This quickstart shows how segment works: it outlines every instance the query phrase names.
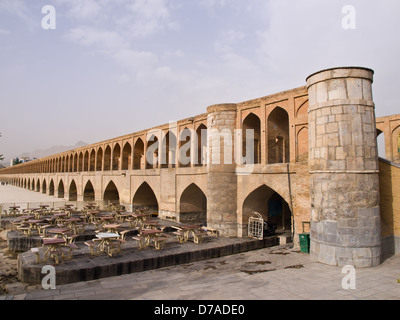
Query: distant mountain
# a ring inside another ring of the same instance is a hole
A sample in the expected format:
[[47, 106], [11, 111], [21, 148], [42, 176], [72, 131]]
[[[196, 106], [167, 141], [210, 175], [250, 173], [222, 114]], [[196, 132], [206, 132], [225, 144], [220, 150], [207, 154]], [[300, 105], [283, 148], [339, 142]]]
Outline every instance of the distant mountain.
[[87, 145], [87, 143], [80, 141], [73, 146], [53, 146], [47, 149], [41, 149], [28, 153], [24, 153], [20, 155], [20, 158], [26, 157], [31, 158], [40, 158], [52, 155], [66, 151], [85, 146]]

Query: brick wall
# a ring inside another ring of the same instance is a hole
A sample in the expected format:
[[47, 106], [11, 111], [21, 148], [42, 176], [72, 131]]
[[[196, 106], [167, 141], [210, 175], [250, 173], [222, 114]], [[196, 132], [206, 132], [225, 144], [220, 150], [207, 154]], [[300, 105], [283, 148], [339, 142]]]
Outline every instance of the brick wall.
[[381, 223], [382, 237], [393, 235], [396, 236], [400, 236], [400, 165], [391, 163], [381, 159], [379, 162], [380, 175], [379, 173], [380, 185], [380, 201]]

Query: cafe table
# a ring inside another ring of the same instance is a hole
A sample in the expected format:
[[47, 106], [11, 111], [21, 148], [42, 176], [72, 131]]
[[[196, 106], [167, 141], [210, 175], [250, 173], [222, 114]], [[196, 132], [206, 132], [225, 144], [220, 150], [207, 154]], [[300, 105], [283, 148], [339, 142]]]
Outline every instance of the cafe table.
[[117, 224], [113, 223], [111, 224], [105, 224], [101, 227], [106, 230], [108, 231], [106, 232], [113, 233], [118, 233], [117, 230], [117, 229], [121, 227], [121, 224]]
[[97, 234], [96, 233], [96, 237], [100, 239], [101, 241], [99, 245], [100, 252], [101, 251], [106, 253], [110, 256], [112, 256], [114, 252], [114, 245], [118, 240], [117, 246], [117, 250], [119, 250], [122, 242], [121, 243], [119, 239], [120, 235], [116, 233], [108, 232], [101, 232]]
[[46, 248], [45, 253], [45, 260], [50, 255], [51, 258], [54, 258], [56, 264], [60, 263], [60, 254], [63, 255], [62, 250], [61, 250], [63, 245], [64, 246], [66, 242], [63, 238], [44, 238], [43, 241], [43, 246]]
[[195, 238], [195, 231], [201, 229], [201, 225], [180, 225], [179, 227], [183, 230], [185, 239], [186, 242], [189, 239], [190, 235], [190, 233], [192, 233], [194, 238]]
[[153, 240], [159, 236], [159, 235], [163, 233], [163, 231], [158, 229], [142, 229], [140, 232], [141, 235], [145, 237], [145, 241], [144, 244], [145, 246], [149, 246], [151, 242], [151, 240]]

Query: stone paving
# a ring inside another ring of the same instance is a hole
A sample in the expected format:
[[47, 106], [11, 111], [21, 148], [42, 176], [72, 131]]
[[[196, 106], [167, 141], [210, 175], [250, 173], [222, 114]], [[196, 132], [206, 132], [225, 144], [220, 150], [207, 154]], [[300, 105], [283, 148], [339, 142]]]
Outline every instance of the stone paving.
[[400, 255], [396, 255], [386, 259], [380, 266], [369, 268], [357, 268], [355, 275], [355, 289], [347, 289], [342, 288], [342, 281], [349, 273], [342, 273], [342, 268], [330, 266], [311, 261], [309, 255], [292, 249], [286, 245], [261, 249], [229, 256], [176, 266], [115, 277], [63, 285], [56, 285], [56, 289], [42, 289], [37, 286], [29, 287], [23, 291], [17, 291], [13, 294], [0, 296], [1, 300], [138, 300], [286, 300], [290, 299], [303, 300], [364, 300], [369, 299], [396, 300], [400, 299], [400, 283], [396, 283], [400, 276]]

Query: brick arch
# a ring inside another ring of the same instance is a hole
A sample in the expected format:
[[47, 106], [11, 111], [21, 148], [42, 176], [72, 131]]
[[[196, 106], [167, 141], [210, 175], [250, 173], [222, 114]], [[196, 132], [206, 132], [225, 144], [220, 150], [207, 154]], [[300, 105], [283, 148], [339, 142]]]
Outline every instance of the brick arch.
[[[270, 222], [279, 226], [288, 228], [291, 224], [291, 219], [290, 206], [288, 202], [277, 192], [273, 189], [265, 184], [264, 184], [252, 190], [245, 198], [241, 206], [242, 210], [242, 221], [247, 222], [252, 212], [257, 212], [261, 214], [265, 220]], [[281, 214], [284, 214], [285, 222], [282, 222]], [[280, 217], [276, 217], [277, 212], [280, 209]], [[280, 208], [277, 208], [280, 204]]]
[[179, 197], [179, 212], [183, 213], [184, 212], [207, 212], [207, 197], [205, 192], [195, 183], [191, 183], [183, 190]]

